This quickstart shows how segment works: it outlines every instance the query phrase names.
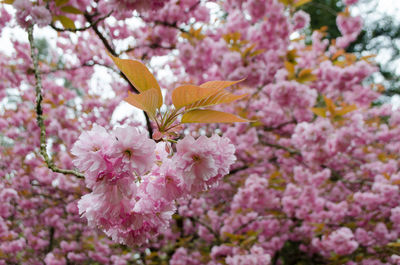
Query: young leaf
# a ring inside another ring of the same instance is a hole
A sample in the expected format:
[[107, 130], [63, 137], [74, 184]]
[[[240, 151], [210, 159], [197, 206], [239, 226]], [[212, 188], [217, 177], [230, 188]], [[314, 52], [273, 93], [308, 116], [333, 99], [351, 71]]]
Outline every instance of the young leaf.
[[313, 0], [300, 0], [296, 1], [293, 5], [295, 8], [297, 8], [303, 5], [312, 1]]
[[70, 0], [55, 0], [55, 3], [57, 7], [67, 4], [69, 1]]
[[312, 73], [312, 69], [302, 69], [299, 73], [297, 78], [295, 79], [300, 83], [304, 83], [317, 80], [317, 76], [313, 74]]
[[186, 113], [182, 116], [181, 123], [224, 123], [245, 122], [249, 122], [249, 120], [244, 119], [229, 113], [206, 109], [205, 110], [198, 109], [194, 110], [193, 110]]
[[157, 93], [157, 107], [161, 107], [163, 102], [161, 90], [159, 85], [157, 81], [153, 75], [144, 64], [136, 60], [122, 59], [112, 56], [110, 53], [109, 55], [117, 66], [125, 75], [131, 83], [141, 93], [154, 88]]
[[154, 118], [156, 113], [156, 109], [160, 107], [159, 102], [158, 92], [157, 89], [153, 88], [148, 90], [147, 90], [139, 94], [134, 94], [130, 92], [128, 92], [128, 96], [124, 100], [130, 104], [142, 110], [146, 111], [149, 115], [150, 117]]
[[340, 109], [337, 109], [335, 112], [336, 115], [342, 116], [357, 109], [357, 106], [355, 105], [347, 105], [349, 106], [344, 106]]
[[280, 0], [278, 1], [282, 3], [286, 6], [287, 6], [292, 4], [292, 0]]
[[186, 110], [198, 108], [203, 107], [211, 106], [224, 103], [229, 103], [238, 100], [247, 96], [247, 94], [239, 95], [235, 95], [223, 89], [219, 89], [216, 93], [209, 96], [192, 104], [187, 106]]
[[295, 64], [288, 61], [285, 61], [284, 64], [286, 69], [288, 73], [288, 79], [291, 80], [295, 78]]
[[199, 86], [191, 85], [186, 85], [180, 86], [175, 89], [172, 94], [172, 101], [176, 109], [182, 108], [183, 107], [188, 106], [194, 103], [207, 98], [217, 93], [227, 87], [242, 81], [243, 80], [237, 81], [211, 81], [204, 83]]
[[326, 117], [326, 109], [324, 108], [311, 108], [311, 111], [318, 116], [325, 117]]
[[205, 88], [210, 88], [223, 89], [238, 83], [244, 80], [245, 79], [240, 79], [242, 80], [232, 81], [209, 81], [200, 85], [200, 87]]
[[0, 1], [0, 3], [2, 3], [12, 5], [14, 1], [15, 0], [2, 0], [4, 1]]
[[333, 101], [330, 99], [324, 96], [323, 96], [327, 109], [330, 113], [334, 115], [336, 111], [335, 112], [336, 108], [336, 107]]
[[64, 28], [67, 29], [75, 29], [75, 25], [73, 20], [65, 16], [61, 15], [57, 16], [56, 15], [55, 19], [60, 21]]
[[212, 87], [201, 87], [193, 85], [185, 85], [175, 88], [172, 94], [172, 101], [176, 109], [179, 109], [185, 106], [189, 105], [193, 103], [209, 96], [216, 93], [218, 90], [218, 88]]
[[61, 11], [68, 13], [75, 14], [80, 14], [84, 13], [80, 10], [72, 6], [68, 5], [69, 6], [65, 6], [61, 7]]

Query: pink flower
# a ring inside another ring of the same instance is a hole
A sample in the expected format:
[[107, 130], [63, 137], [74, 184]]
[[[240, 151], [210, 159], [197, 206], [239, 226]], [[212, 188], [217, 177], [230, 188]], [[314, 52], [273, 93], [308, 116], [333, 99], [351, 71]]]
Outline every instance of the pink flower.
[[308, 25], [310, 21], [310, 17], [309, 14], [301, 10], [297, 12], [296, 12], [293, 17], [293, 30], [300, 30], [307, 26]]
[[79, 213], [88, 220], [88, 224], [93, 227], [99, 227], [107, 230], [108, 229], [115, 226], [121, 225], [126, 219], [131, 217], [130, 215], [135, 203], [136, 185], [131, 178], [123, 178], [111, 184], [109, 183], [103, 183], [95, 186], [93, 192], [85, 195], [78, 202]]
[[107, 132], [105, 128], [95, 124], [92, 129], [93, 130], [83, 132], [79, 137], [78, 141], [76, 142], [71, 150], [71, 153], [76, 156], [73, 162], [76, 167], [81, 171], [85, 172], [85, 180], [88, 187], [92, 188], [99, 179], [99, 176], [104, 172], [110, 171], [112, 168], [110, 153], [113, 143], [113, 137]]
[[17, 11], [16, 17], [19, 25], [24, 28], [28, 26], [30, 23], [29, 15], [31, 11], [32, 7], [32, 5], [31, 1], [27, 0], [16, 0], [13, 2], [13, 6]]
[[209, 186], [217, 182], [220, 178], [229, 173], [229, 168], [236, 159], [234, 155], [235, 149], [234, 147], [227, 138], [222, 138], [216, 135], [212, 136], [214, 137], [208, 138], [201, 135], [196, 141], [193, 137], [189, 136], [178, 142], [177, 147], [177, 153], [174, 159], [177, 169], [183, 173], [183, 185], [185, 190], [189, 193], [197, 192], [205, 189]]
[[39, 27], [43, 27], [51, 23], [52, 19], [52, 17], [49, 11], [43, 6], [34, 6], [31, 11], [31, 15], [33, 19], [34, 23], [36, 23]]
[[159, 170], [159, 175], [153, 183], [152, 185], [157, 185], [163, 187], [159, 189], [159, 190], [166, 199], [171, 201], [176, 199], [184, 195], [183, 185], [183, 181], [182, 172], [176, 169], [176, 166], [171, 159], [165, 159], [162, 165]]
[[155, 159], [155, 153], [156, 145], [154, 141], [148, 138], [147, 133], [139, 132], [136, 128], [132, 127], [126, 127], [124, 128], [118, 128], [114, 131], [113, 135], [116, 140], [115, 144], [113, 146], [112, 155], [117, 161], [118, 167], [120, 167], [118, 170], [125, 172], [133, 172], [140, 176], [151, 170]]
[[354, 17], [342, 15], [338, 15], [336, 21], [338, 27], [343, 36], [344, 35], [350, 35], [354, 34], [357, 36], [362, 29], [362, 20], [360, 16]]
[[[224, 137], [221, 137], [215, 134], [209, 139], [215, 144], [216, 151], [213, 155], [218, 169], [218, 176], [221, 177], [229, 173], [229, 169], [232, 164], [236, 161], [235, 151], [236, 151], [235, 147], [228, 138]], [[214, 180], [213, 179], [209, 181], [207, 182], [209, 183]]]
[[357, 0], [344, 0], [345, 5], [352, 5], [357, 3], [359, 1]]
[[167, 228], [174, 212], [175, 212], [175, 207], [174, 203], [163, 196], [163, 190], [166, 188], [162, 185], [157, 185], [153, 182], [158, 180], [157, 179], [148, 177], [140, 184], [136, 198], [136, 201], [134, 206], [121, 224], [104, 231], [107, 235], [112, 237], [114, 241], [131, 246], [144, 243], [149, 239], [153, 237]]
[[190, 136], [186, 136], [185, 138], [177, 143], [177, 153], [174, 158], [178, 169], [182, 171], [183, 175], [183, 180], [185, 188], [189, 193], [203, 190], [205, 187], [204, 183], [218, 174], [218, 169], [213, 155], [216, 151], [216, 145], [205, 136], [201, 136], [196, 140]]
[[350, 254], [356, 250], [359, 245], [356, 240], [355, 242], [354, 236], [352, 232], [349, 228], [345, 227], [342, 227], [337, 230], [333, 232], [328, 236], [323, 236], [322, 241], [322, 245], [329, 251], [331, 251], [338, 254], [339, 255], [346, 255]]
[[226, 258], [226, 264], [231, 265], [253, 265], [266, 264], [264, 265], [270, 264], [271, 260], [271, 258], [269, 254], [265, 253], [265, 252], [262, 248], [257, 246], [253, 246], [251, 249], [251, 253], [250, 253], [246, 255], [238, 255], [230, 256]]
[[52, 253], [51, 252], [47, 254], [44, 260], [45, 264], [48, 265], [65, 265], [66, 263], [66, 262], [65, 258], [61, 257], [63, 258], [56, 258], [56, 256]]

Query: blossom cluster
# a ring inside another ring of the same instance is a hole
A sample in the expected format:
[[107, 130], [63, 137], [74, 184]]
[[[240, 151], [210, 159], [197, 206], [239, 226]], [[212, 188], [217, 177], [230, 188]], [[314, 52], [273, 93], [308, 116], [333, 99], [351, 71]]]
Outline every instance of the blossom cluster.
[[103, 127], [96, 125], [89, 131], [83, 132], [71, 150], [72, 154], [76, 156], [74, 164], [80, 171], [85, 172], [85, 182], [87, 187], [93, 191], [88, 194], [84, 195], [78, 203], [79, 213], [88, 220], [89, 226], [101, 228], [107, 235], [112, 237], [114, 241], [132, 246], [143, 243], [166, 229], [176, 208], [174, 204], [176, 200], [208, 189], [218, 182], [222, 177], [229, 173], [229, 168], [235, 161], [235, 149], [228, 139], [215, 135], [210, 138], [202, 136], [195, 140], [192, 136], [187, 136], [176, 143], [176, 153], [168, 153], [164, 142], [157, 143], [153, 140], [148, 138], [147, 133], [140, 132], [134, 127], [117, 128], [110, 133]]

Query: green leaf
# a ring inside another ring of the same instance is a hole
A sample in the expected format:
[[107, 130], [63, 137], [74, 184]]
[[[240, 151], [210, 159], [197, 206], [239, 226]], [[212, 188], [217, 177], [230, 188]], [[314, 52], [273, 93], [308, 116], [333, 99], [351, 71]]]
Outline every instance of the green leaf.
[[63, 6], [64, 5], [68, 3], [70, 1], [68, 0], [55, 0], [55, 3], [57, 7]]
[[0, 0], [1, 3], [8, 4], [12, 5], [13, 4], [15, 0], [2, 0], [1, 2]]
[[324, 108], [319, 108], [315, 107], [317, 108], [311, 108], [311, 111], [318, 116], [325, 117], [326, 117], [326, 109]]
[[61, 15], [54, 17], [54, 19], [60, 21], [64, 28], [67, 29], [74, 29], [76, 28], [73, 20], [65, 16]]
[[313, 81], [317, 80], [317, 76], [313, 74], [312, 73], [312, 69], [302, 69], [299, 73], [296, 79], [299, 83], [304, 83]]
[[340, 109], [336, 109], [335, 111], [335, 115], [343, 116], [344, 115], [357, 109], [357, 106], [353, 104], [353, 105], [344, 106]]
[[296, 1], [293, 5], [295, 8], [297, 8], [303, 5], [312, 1], [313, 0], [300, 0]]
[[68, 13], [75, 14], [80, 14], [84, 13], [80, 10], [72, 6], [68, 5], [69, 6], [65, 6], [61, 7], [61, 11]]

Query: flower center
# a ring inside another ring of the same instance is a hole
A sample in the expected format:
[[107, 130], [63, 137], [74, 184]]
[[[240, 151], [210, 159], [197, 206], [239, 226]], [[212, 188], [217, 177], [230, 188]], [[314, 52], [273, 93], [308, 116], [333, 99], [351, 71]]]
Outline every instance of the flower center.
[[132, 155], [132, 151], [128, 149], [123, 152], [123, 153], [129, 157], [130, 159]]
[[198, 162], [202, 160], [201, 159], [199, 155], [194, 155], [193, 154], [192, 159], [194, 162]]

